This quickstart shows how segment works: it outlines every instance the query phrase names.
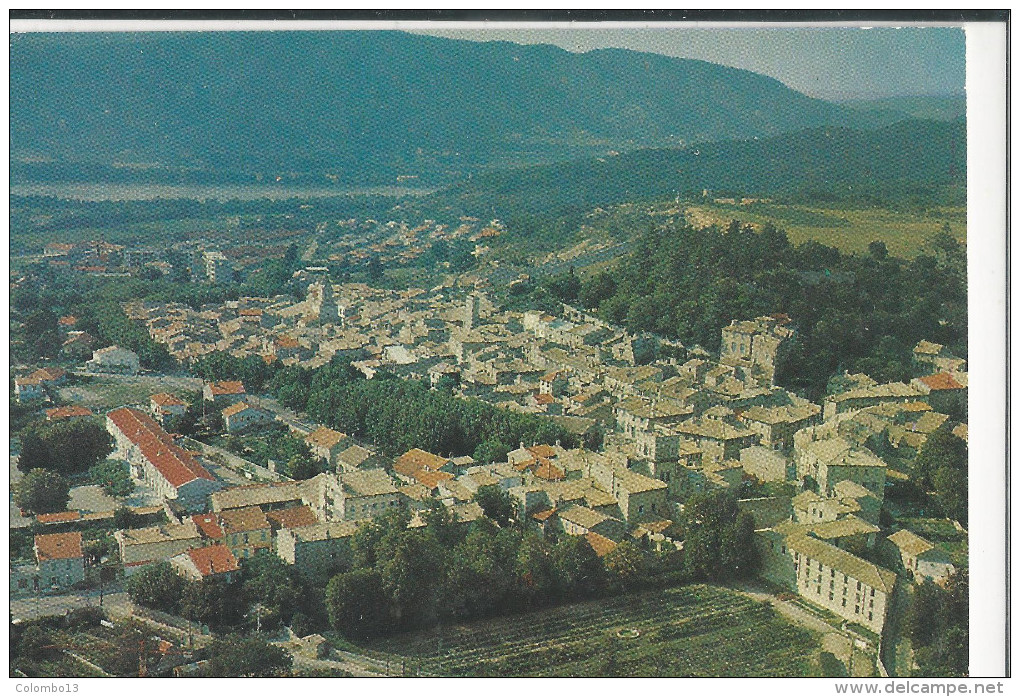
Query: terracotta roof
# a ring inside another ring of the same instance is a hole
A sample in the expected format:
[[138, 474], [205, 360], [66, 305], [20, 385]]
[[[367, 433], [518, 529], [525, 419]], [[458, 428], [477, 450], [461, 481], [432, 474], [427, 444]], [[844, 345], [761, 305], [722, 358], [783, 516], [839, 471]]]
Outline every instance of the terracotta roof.
[[92, 416], [93, 412], [87, 408], [75, 405], [71, 405], [47, 409], [45, 410], [46, 418], [52, 421], [71, 418]]
[[556, 514], [556, 508], [549, 508], [533, 513], [531, 517], [536, 520], [540, 522], [544, 522]]
[[551, 463], [545, 460], [542, 460], [540, 465], [534, 469], [534, 476], [538, 478], [555, 481], [561, 480], [565, 479], [565, 474], [562, 469]]
[[393, 469], [400, 474], [407, 476], [414, 476], [415, 472], [422, 469], [438, 470], [448, 462], [448, 459], [417, 448], [414, 448], [402, 455], [394, 462]]
[[242, 381], [222, 381], [220, 382], [212, 382], [208, 385], [213, 396], [228, 395], [245, 394], [245, 389]]
[[271, 527], [265, 513], [257, 505], [244, 508], [227, 510], [219, 514], [223, 532], [227, 534], [260, 530]]
[[526, 449], [535, 456], [539, 458], [556, 458], [559, 452], [553, 446], [545, 444], [541, 444], [528, 447]]
[[299, 342], [292, 337], [284, 335], [274, 338], [274, 344], [277, 348], [292, 349], [299, 348]]
[[201, 547], [188, 550], [187, 554], [202, 576], [207, 576], [238, 571], [240, 567], [233, 553], [225, 545], [213, 545], [205, 547]]
[[186, 406], [185, 402], [174, 395], [169, 393], [158, 393], [150, 396], [150, 401], [160, 406]]
[[932, 390], [943, 390], [962, 389], [965, 387], [958, 382], [948, 373], [939, 373], [919, 378], [917, 379]]
[[277, 528], [295, 528], [318, 524], [320, 522], [310, 507], [306, 505], [302, 505], [275, 511], [271, 511], [265, 514], [272, 527]]
[[311, 446], [320, 447], [331, 449], [343, 440], [347, 438], [346, 434], [324, 426], [321, 426], [314, 431], [306, 436], [305, 439]]
[[60, 317], [57, 323], [62, 326], [73, 326], [78, 322], [77, 317], [71, 315]]
[[19, 377], [15, 379], [15, 385], [41, 385], [42, 382], [39, 378], [30, 376], [26, 376], [24, 377]]
[[74, 559], [83, 557], [82, 536], [81, 532], [70, 532], [66, 533], [35, 535], [35, 547], [37, 555], [39, 561], [62, 559]]
[[36, 522], [43, 524], [52, 524], [76, 521], [81, 519], [81, 515], [80, 511], [75, 510], [73, 511], [65, 511], [54, 513], [42, 514], [36, 515]]
[[143, 412], [129, 407], [122, 407], [108, 413], [107, 418], [133, 443], [138, 447], [142, 454], [162, 475], [172, 486], [179, 487], [198, 479], [215, 481], [214, 477], [199, 463], [192, 453], [176, 445], [173, 440], [153, 419]]
[[420, 483], [430, 489], [437, 487], [440, 482], [453, 479], [454, 475], [441, 471], [433, 471], [422, 469], [415, 472], [412, 476]]
[[617, 547], [617, 543], [612, 540], [594, 532], [588, 532], [585, 537], [589, 544], [599, 557], [603, 557]]
[[555, 398], [550, 394], [544, 393], [540, 393], [535, 395], [534, 399], [537, 404], [542, 405], [546, 405], [551, 404], [555, 402]]
[[248, 409], [256, 409], [258, 408], [246, 401], [240, 401], [223, 409], [221, 414], [225, 417], [233, 416]]
[[208, 539], [219, 539], [223, 537], [223, 532], [220, 526], [219, 518], [217, 514], [196, 514], [191, 518], [203, 538]]

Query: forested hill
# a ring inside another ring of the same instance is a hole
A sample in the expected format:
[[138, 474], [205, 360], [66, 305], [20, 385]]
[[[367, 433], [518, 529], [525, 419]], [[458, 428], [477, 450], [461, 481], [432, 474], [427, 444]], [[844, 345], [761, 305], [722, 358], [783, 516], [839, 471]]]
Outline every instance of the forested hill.
[[423, 212], [438, 217], [456, 215], [494, 215], [510, 219], [517, 215], [591, 209], [623, 202], [675, 196], [700, 196], [704, 190], [729, 192], [738, 196], [770, 196], [811, 190], [822, 196], [842, 197], [855, 192], [878, 199], [910, 195], [914, 191], [930, 192], [949, 187], [962, 188], [966, 181], [966, 124], [962, 119], [950, 122], [907, 120], [875, 130], [824, 127], [768, 138], [698, 144], [683, 148], [649, 149], [621, 155], [487, 173], [461, 182], [413, 204]]
[[10, 102], [13, 174], [40, 177], [52, 161], [54, 176], [68, 176], [58, 165], [71, 161], [118, 165], [119, 176], [156, 177], [162, 168], [231, 172], [333, 175], [348, 181], [392, 181], [399, 174], [446, 182], [483, 167], [558, 161], [618, 151], [721, 139], [764, 137], [822, 125], [872, 126], [900, 116], [864, 112], [808, 97], [767, 76], [704, 62], [609, 48], [580, 54], [545, 45], [463, 41], [380, 31], [312, 32], [12, 34]]

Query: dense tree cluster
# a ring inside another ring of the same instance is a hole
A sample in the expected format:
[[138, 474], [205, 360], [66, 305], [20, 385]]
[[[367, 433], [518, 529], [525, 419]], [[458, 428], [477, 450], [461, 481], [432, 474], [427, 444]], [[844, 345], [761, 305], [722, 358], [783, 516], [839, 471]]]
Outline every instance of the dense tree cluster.
[[308, 479], [324, 471], [322, 462], [311, 454], [309, 447], [304, 441], [289, 434], [284, 428], [247, 436], [227, 436], [223, 442], [225, 448], [264, 467], [268, 466], [269, 460], [274, 460], [278, 471], [294, 479]]
[[91, 481], [103, 488], [104, 492], [113, 497], [123, 497], [128, 496], [135, 490], [135, 484], [131, 478], [127, 463], [117, 460], [106, 460], [88, 469]]
[[473, 455], [482, 462], [521, 443], [551, 443], [560, 441], [566, 448], [576, 444], [576, 439], [563, 428], [548, 420], [532, 415], [512, 413], [477, 400], [466, 400], [432, 389], [423, 383], [381, 375], [367, 381], [349, 366], [349, 362], [340, 357], [325, 366], [311, 371], [298, 368], [286, 368], [278, 372], [268, 387], [289, 408], [306, 412], [316, 421], [377, 444], [384, 454], [397, 455], [415, 447], [442, 454]]
[[69, 474], [88, 470], [107, 457], [113, 450], [112, 438], [102, 423], [94, 418], [78, 418], [52, 423], [44, 423], [26, 428], [21, 434], [21, 450], [18, 466], [23, 472], [38, 468]]
[[968, 443], [955, 435], [947, 425], [943, 425], [928, 437], [920, 448], [914, 461], [910, 480], [923, 495], [929, 496], [945, 516], [957, 520], [966, 526], [968, 515]]
[[66, 479], [56, 472], [44, 469], [38, 468], [31, 470], [15, 483], [13, 487], [15, 504], [24, 511], [34, 514], [60, 512], [65, 510], [70, 497], [70, 488]]
[[881, 243], [872, 244], [868, 255], [848, 255], [813, 241], [794, 246], [783, 231], [766, 224], [759, 232], [734, 220], [726, 230], [696, 229], [682, 220], [674, 225], [652, 226], [634, 239], [633, 251], [614, 269], [587, 277], [578, 287], [568, 277], [546, 285], [566, 301], [574, 301], [633, 331], [652, 331], [713, 352], [719, 349], [720, 330], [733, 319], [785, 312], [793, 319], [799, 333], [778, 367], [778, 382], [818, 400], [824, 392], [830, 376], [843, 370], [864, 371], [878, 380], [902, 380], [911, 377], [911, 348], [922, 338], [947, 345], [956, 355], [966, 356], [967, 305], [964, 250], [947, 231], [934, 231], [929, 246], [911, 262], [889, 256]]
[[905, 629], [911, 641], [918, 668], [914, 675], [933, 677], [964, 677], [968, 675], [969, 659], [969, 580], [967, 570], [961, 570], [951, 576], [944, 589], [928, 581], [917, 587], [909, 610], [905, 619]]

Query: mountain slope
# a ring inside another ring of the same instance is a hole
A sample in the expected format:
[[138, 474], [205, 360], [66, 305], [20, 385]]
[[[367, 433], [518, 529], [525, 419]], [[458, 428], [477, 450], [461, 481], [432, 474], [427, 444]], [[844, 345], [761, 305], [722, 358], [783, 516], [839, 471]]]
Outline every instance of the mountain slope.
[[116, 162], [231, 172], [328, 172], [348, 181], [390, 180], [397, 175], [420, 175], [434, 181], [448, 181], [486, 166], [556, 161], [616, 151], [721, 139], [761, 137], [823, 125], [867, 125], [889, 120], [804, 96], [769, 77], [703, 62], [609, 48], [578, 55], [552, 46], [470, 42], [391, 32], [318, 32], [98, 34], [12, 34], [10, 100], [12, 153], [15, 160], [52, 159], [108, 164]]
[[508, 217], [526, 211], [533, 214], [563, 210], [583, 210], [628, 201], [684, 195], [700, 195], [704, 189], [733, 192], [737, 195], [762, 196], [791, 193], [811, 188], [832, 192], [858, 190], [872, 193], [895, 189], [902, 191], [918, 187], [962, 186], [966, 179], [966, 123], [908, 120], [873, 131], [825, 127], [760, 139], [706, 143], [680, 148], [642, 150], [617, 156], [492, 172], [473, 177], [407, 206], [429, 215], [493, 215]]

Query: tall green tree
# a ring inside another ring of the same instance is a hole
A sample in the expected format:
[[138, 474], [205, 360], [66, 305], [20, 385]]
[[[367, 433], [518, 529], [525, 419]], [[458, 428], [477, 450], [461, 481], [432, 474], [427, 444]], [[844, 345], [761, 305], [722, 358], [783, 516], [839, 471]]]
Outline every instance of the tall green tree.
[[65, 511], [70, 497], [70, 487], [66, 480], [59, 474], [43, 469], [33, 469], [23, 476], [14, 486], [14, 503], [23, 510], [35, 514]]
[[208, 674], [212, 677], [281, 677], [290, 675], [293, 660], [286, 650], [268, 642], [260, 636], [250, 636], [230, 635], [226, 637], [214, 639], [209, 648]]
[[388, 631], [392, 623], [390, 599], [384, 588], [382, 574], [372, 569], [357, 569], [333, 576], [326, 588], [326, 604], [329, 621], [333, 628], [350, 639], [363, 639], [384, 634]]

